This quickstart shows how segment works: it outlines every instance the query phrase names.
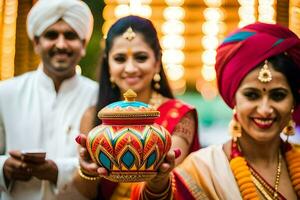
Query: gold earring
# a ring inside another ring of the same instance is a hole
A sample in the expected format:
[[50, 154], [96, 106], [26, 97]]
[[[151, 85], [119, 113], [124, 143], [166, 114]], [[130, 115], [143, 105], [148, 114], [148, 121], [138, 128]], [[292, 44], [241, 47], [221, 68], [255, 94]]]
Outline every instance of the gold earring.
[[240, 123], [237, 121], [236, 116], [236, 110], [234, 107], [233, 112], [233, 116], [229, 124], [229, 132], [235, 142], [237, 141], [237, 138], [242, 136], [242, 129]]
[[158, 90], [159, 88], [160, 90], [160, 84], [159, 83], [161, 79], [161, 77], [159, 73], [155, 73], [155, 74], [153, 78], [154, 84], [154, 88]]
[[111, 76], [109, 80], [110, 80], [111, 86], [113, 88], [117, 87], [116, 86], [114, 78]]
[[287, 136], [291, 136], [295, 134], [295, 122], [293, 120], [292, 118], [291, 121], [290, 119], [287, 125], [283, 130], [283, 133]]

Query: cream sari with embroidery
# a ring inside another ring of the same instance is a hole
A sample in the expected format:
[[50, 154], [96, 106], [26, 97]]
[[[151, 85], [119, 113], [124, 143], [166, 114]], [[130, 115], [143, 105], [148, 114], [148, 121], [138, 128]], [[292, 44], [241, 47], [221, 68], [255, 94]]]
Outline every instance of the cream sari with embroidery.
[[[188, 156], [182, 164], [177, 167], [175, 171], [175, 175], [181, 175], [177, 176], [189, 190], [189, 192], [195, 199], [234, 200], [243, 200], [233, 174], [230, 167], [229, 162], [222, 148], [222, 145], [214, 145], [197, 151]], [[181, 190], [179, 188], [178, 192]]]

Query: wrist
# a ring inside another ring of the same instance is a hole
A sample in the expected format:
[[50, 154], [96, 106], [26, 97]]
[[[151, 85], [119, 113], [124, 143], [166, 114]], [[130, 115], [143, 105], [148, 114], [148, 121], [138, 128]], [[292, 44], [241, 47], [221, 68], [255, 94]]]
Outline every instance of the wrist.
[[147, 182], [144, 186], [143, 194], [142, 195], [144, 200], [153, 199], [172, 199], [173, 194], [175, 191], [175, 179], [172, 173], [167, 178], [160, 181], [160, 183], [154, 182]]

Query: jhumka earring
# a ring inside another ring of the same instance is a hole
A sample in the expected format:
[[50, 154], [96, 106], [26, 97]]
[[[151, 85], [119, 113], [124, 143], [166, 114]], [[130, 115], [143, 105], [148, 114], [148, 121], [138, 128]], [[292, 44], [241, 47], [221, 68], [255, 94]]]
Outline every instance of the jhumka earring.
[[272, 75], [270, 70], [268, 66], [268, 60], [265, 60], [265, 62], [263, 66], [259, 72], [258, 79], [260, 82], [265, 83], [270, 82], [272, 79]]
[[155, 73], [155, 74], [153, 78], [154, 84], [154, 88], [158, 90], [159, 88], [160, 90], [160, 84], [159, 83], [161, 79], [161, 77], [159, 73]]
[[233, 116], [229, 124], [229, 132], [235, 142], [237, 141], [237, 138], [242, 136], [242, 129], [240, 124], [237, 120], [236, 111], [235, 107], [233, 110]]
[[113, 77], [109, 77], [111, 78], [109, 79], [111, 84], [111, 87], [114, 88], [116, 87], [115, 81]]
[[122, 37], [130, 41], [134, 39], [136, 35], [132, 28], [130, 27], [128, 27], [126, 31], [123, 33]]
[[[295, 123], [292, 118], [291, 116], [291, 118], [286, 126], [283, 130], [283, 132], [287, 137], [287, 141], [288, 139], [288, 137], [294, 135], [295, 133]], [[294, 110], [292, 108], [291, 113], [292, 114]]]

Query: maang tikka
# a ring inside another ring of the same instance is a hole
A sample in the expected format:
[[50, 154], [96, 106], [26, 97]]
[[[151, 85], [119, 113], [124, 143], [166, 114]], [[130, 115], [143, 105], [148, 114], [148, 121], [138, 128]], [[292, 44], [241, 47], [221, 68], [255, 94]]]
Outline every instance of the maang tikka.
[[128, 27], [126, 31], [123, 33], [122, 37], [130, 41], [134, 39], [136, 35], [132, 28], [130, 27]]
[[258, 80], [263, 83], [266, 83], [271, 81], [272, 79], [272, 75], [268, 65], [268, 60], [265, 60], [264, 64], [260, 71], [259, 70]]

